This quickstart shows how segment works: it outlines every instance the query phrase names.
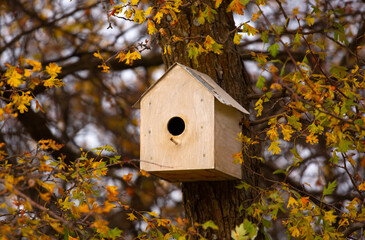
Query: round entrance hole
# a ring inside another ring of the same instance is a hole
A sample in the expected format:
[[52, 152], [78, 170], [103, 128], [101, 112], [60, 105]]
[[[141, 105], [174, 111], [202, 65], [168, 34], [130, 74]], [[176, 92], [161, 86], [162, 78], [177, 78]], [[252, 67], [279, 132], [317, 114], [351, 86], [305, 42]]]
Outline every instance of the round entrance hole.
[[177, 136], [183, 133], [185, 129], [185, 123], [183, 119], [179, 117], [174, 117], [170, 119], [167, 125], [167, 128], [170, 133], [175, 136]]

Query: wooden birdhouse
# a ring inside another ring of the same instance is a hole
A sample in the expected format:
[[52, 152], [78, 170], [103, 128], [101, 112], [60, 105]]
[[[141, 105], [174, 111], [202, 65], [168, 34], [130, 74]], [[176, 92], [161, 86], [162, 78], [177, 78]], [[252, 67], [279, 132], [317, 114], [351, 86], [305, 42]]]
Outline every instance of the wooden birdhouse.
[[180, 64], [175, 63], [164, 75], [143, 94], [135, 106], [140, 107], [140, 168], [162, 178], [172, 182], [181, 181], [199, 181], [222, 180], [241, 179], [241, 168], [239, 164], [234, 164], [232, 154], [241, 152], [241, 143], [235, 139], [241, 130], [240, 124], [243, 114], [249, 113], [207, 75]]

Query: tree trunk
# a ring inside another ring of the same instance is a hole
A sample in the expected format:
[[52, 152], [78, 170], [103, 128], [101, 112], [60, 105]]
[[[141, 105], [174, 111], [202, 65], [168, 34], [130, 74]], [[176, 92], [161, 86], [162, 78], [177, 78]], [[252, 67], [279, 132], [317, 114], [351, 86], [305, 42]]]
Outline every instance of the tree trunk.
[[[233, 42], [233, 31], [236, 27], [231, 12], [227, 13], [226, 9], [228, 4], [225, 0], [215, 14], [215, 20], [211, 23], [206, 22], [201, 26], [197, 20], [197, 14], [193, 15], [191, 11], [191, 5], [186, 1], [186, 5], [181, 10], [178, 15], [178, 21], [176, 25], [170, 26], [171, 17], [164, 18], [158, 28], [164, 28], [157, 37], [158, 43], [163, 51], [165, 45], [171, 45], [171, 55], [165, 54], [163, 58], [166, 68], [170, 67], [173, 63], [178, 62], [207, 74], [213, 79], [235, 99], [248, 110], [250, 101], [245, 97], [252, 93], [251, 83], [245, 70], [243, 62], [237, 49]], [[244, 213], [239, 213], [240, 204], [246, 209], [253, 200], [254, 194], [250, 190], [246, 191], [235, 188], [240, 181], [217, 181], [215, 182], [191, 182], [182, 184], [183, 197], [186, 217], [192, 224], [196, 222], [201, 224], [211, 219], [219, 228], [218, 232], [206, 231], [202, 229], [198, 230], [200, 234], [209, 239], [230, 239], [232, 229], [243, 221]], [[202, 55], [198, 57], [198, 65], [194, 64], [194, 61], [188, 57], [188, 44], [190, 40], [203, 43], [207, 35], [211, 36], [213, 39], [224, 46], [222, 54], [217, 55], [212, 53]], [[243, 170], [243, 181], [253, 185], [257, 185], [257, 178], [247, 167], [256, 171], [259, 169], [258, 162], [250, 159], [245, 159], [245, 167]], [[204, 11], [206, 4], [213, 8], [213, 1], [204, 0], [193, 3], [198, 10]], [[185, 38], [182, 42], [170, 43], [171, 36], [176, 36]], [[248, 129], [244, 127], [245, 134], [250, 135]]]

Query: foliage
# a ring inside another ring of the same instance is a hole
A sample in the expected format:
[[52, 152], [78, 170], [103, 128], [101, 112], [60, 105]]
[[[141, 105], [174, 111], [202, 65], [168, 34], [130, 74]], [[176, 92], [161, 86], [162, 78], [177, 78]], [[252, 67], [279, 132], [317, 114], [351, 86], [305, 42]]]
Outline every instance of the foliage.
[[[154, 199], [158, 199], [155, 182], [138, 170], [136, 143], [135, 114], [127, 107], [147, 86], [153, 68], [162, 62], [155, 59], [150, 63], [142, 53], [153, 45], [153, 37], [167, 37], [167, 30], [159, 24], [167, 17], [171, 26], [178, 24], [181, 8], [187, 8], [196, 19], [196, 24], [203, 27], [218, 20], [220, 7], [236, 16], [236, 29], [232, 29], [225, 41], [232, 41], [256, 70], [252, 83], [258, 93], [248, 97], [256, 113], [247, 124], [255, 135], [249, 137], [239, 133], [238, 140], [243, 143], [242, 152], [234, 154], [234, 161], [263, 179], [259, 187], [243, 182], [236, 188], [255, 191], [258, 195], [249, 208], [240, 210], [246, 219], [231, 231], [232, 239], [255, 239], [258, 234], [280, 239], [284, 232], [289, 239], [337, 239], [356, 238], [363, 234], [365, 223], [364, 195], [365, 187], [364, 171], [365, 159], [365, 103], [364, 20], [364, 6], [362, 2], [316, 1], [297, 6], [283, 1], [256, 1], [234, 0], [225, 5], [221, 0], [192, 2], [186, 1], [157, 1], [153, 3], [137, 0], [112, 2], [99, 1], [92, 4], [71, 3], [75, 8], [70, 12], [46, 1], [30, 6], [19, 2], [19, 10], [7, 1], [6, 7], [21, 12], [6, 30], [15, 37], [1, 38], [2, 61], [12, 62], [1, 66], [1, 107], [0, 196], [2, 200], [0, 211], [2, 240], [17, 237], [48, 239], [59, 237], [67, 239], [114, 239], [132, 236], [141, 239], [205, 239], [198, 229], [217, 231], [218, 227], [214, 222], [196, 223], [189, 227], [188, 220], [179, 218], [169, 220], [152, 211]], [[228, 50], [224, 48], [225, 43], [210, 36], [182, 36], [170, 36], [162, 52], [166, 55], [171, 54], [176, 44], [186, 44], [188, 57], [197, 67], [203, 57], [219, 55]], [[109, 145], [84, 151], [75, 144], [76, 135], [91, 115], [95, 123], [102, 123], [104, 133], [113, 132], [113, 146], [123, 146], [118, 149]], [[146, 78], [137, 91], [123, 82], [118, 84], [104, 80], [104, 73], [113, 73], [137, 66], [144, 66]], [[115, 44], [121, 41], [119, 35], [108, 36], [100, 30], [105, 28], [104, 19], [108, 28], [120, 22], [142, 26], [134, 45], [123, 40], [123, 47], [116, 49]], [[44, 42], [29, 38], [23, 42], [30, 45], [19, 51], [11, 51], [14, 46], [20, 47], [19, 39], [32, 32]], [[249, 168], [246, 159], [263, 162], [262, 173]], [[159, 188], [165, 197], [175, 187], [162, 182]], [[117, 214], [127, 229], [112, 221], [113, 214]], [[252, 155], [251, 148], [261, 146], [263, 155]], [[94, 19], [90, 12], [98, 10], [104, 21]], [[28, 133], [11, 132], [19, 123]], [[113, 176], [114, 169], [129, 169], [117, 177]], [[55, 17], [50, 17], [42, 8], [54, 12]], [[44, 56], [34, 53], [35, 45]], [[136, 190], [137, 181], [143, 187], [141, 191]], [[111, 184], [113, 177], [119, 180], [118, 184]], [[28, 29], [23, 28], [24, 21], [29, 23]], [[73, 56], [79, 56], [78, 61], [72, 62]], [[76, 13], [83, 13], [78, 22]], [[103, 38], [109, 38], [107, 43], [101, 43]], [[100, 9], [107, 10], [103, 16]]]

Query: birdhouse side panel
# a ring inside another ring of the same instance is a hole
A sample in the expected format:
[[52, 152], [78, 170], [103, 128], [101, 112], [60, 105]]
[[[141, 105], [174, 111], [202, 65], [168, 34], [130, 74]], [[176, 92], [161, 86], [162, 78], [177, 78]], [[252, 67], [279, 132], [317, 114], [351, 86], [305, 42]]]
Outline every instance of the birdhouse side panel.
[[141, 168], [149, 172], [160, 171], [192, 170], [203, 169], [214, 169], [214, 125], [214, 98], [206, 88], [200, 84], [181, 68], [177, 67], [168, 72], [141, 100], [141, 110], [140, 114], [141, 120]]
[[233, 163], [233, 159], [232, 155], [241, 151], [242, 143], [237, 140], [238, 133], [241, 132], [241, 128], [240, 123], [242, 119], [242, 113], [230, 106], [225, 105], [215, 99], [215, 163], [216, 169], [224, 173], [236, 178], [241, 179], [241, 168], [240, 164]]

